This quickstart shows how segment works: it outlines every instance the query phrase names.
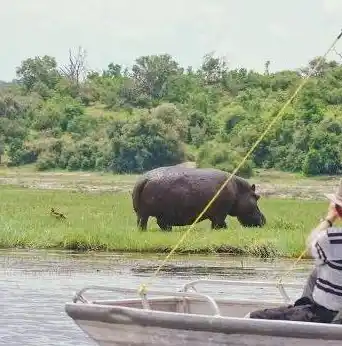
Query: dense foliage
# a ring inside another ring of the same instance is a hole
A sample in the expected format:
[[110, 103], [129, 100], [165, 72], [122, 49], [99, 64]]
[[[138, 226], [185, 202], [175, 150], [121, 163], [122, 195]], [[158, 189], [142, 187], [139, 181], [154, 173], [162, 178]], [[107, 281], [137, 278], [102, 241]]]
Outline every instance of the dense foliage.
[[[267, 61], [264, 74], [244, 69], [230, 70], [223, 60], [212, 55], [205, 56], [199, 69], [183, 68], [170, 55], [140, 56], [129, 70], [111, 62], [103, 72], [87, 72], [82, 79], [81, 73], [82, 61], [70, 61], [70, 65], [60, 69], [53, 57], [46, 56], [27, 59], [17, 69], [17, 81], [0, 85], [0, 157], [11, 165], [21, 165], [34, 163], [39, 171], [57, 168], [72, 170], [109, 170], [120, 173], [138, 173], [158, 166], [179, 163], [186, 160], [196, 160], [199, 166], [213, 166], [229, 171], [234, 169], [301, 82], [316, 60], [310, 61], [307, 67], [293, 71], [270, 72]], [[289, 171], [297, 171], [309, 175], [342, 173], [342, 65], [335, 61], [324, 61], [283, 115], [282, 119], [276, 123], [240, 170], [239, 175], [250, 176], [254, 167], [273, 168]]]

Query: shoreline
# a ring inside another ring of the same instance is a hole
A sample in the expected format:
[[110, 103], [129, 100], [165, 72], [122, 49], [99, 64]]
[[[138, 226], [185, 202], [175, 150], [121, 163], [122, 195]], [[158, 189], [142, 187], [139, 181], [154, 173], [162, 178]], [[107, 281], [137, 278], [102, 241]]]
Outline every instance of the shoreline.
[[[165, 248], [163, 252], [158, 249], [152, 250], [140, 250], [135, 251], [131, 249], [124, 250], [118, 249], [104, 250], [100, 248], [96, 249], [91, 248], [87, 249], [73, 249], [53, 247], [24, 247], [0, 247], [1, 252], [21, 250], [30, 251], [45, 251], [52, 252], [59, 251], [74, 255], [80, 255], [96, 253], [98, 255], [112, 255], [110, 254], [130, 255], [134, 254], [139, 255], [156, 255], [165, 257], [173, 248]], [[210, 251], [206, 249], [186, 250], [176, 250], [172, 256], [190, 256], [194, 255], [205, 256], [217, 256], [221, 255], [233, 257], [239, 257], [268, 260], [296, 260], [300, 255], [300, 254], [292, 256], [290, 255], [272, 255], [273, 249], [262, 248], [260, 249], [266, 250], [259, 255], [256, 250], [254, 254], [245, 249], [236, 247], [236, 251], [226, 252], [224, 249], [225, 246], [219, 246], [217, 251]], [[300, 258], [303, 260], [310, 260], [311, 256], [305, 255]], [[227, 248], [231, 248], [229, 245]]]
[[[94, 252], [101, 253], [136, 253], [163, 255], [169, 253], [189, 226], [185, 227], [174, 227], [171, 232], [161, 232], [154, 219], [150, 218], [147, 232], [136, 230], [136, 219], [132, 208], [129, 187], [133, 186], [137, 176], [102, 174], [83, 172], [45, 172], [41, 174], [23, 170], [0, 170], [0, 187], [3, 203], [0, 208], [0, 225], [2, 229], [0, 236], [0, 249], [5, 250], [21, 249], [34, 250], [65, 250], [80, 253]], [[296, 259], [304, 249], [306, 237], [328, 207], [324, 198], [318, 198], [322, 191], [334, 190], [339, 177], [315, 178], [310, 179], [274, 172], [264, 172], [259, 176], [247, 180], [257, 182], [257, 187], [265, 191], [268, 183], [276, 191], [281, 192], [279, 185], [291, 192], [305, 191], [306, 198], [299, 198], [290, 194], [285, 195], [261, 193], [260, 205], [268, 220], [267, 226], [261, 229], [246, 229], [241, 227], [235, 218], [227, 217], [228, 229], [211, 231], [209, 222], [204, 221], [196, 225], [192, 231], [176, 251], [174, 255], [188, 255], [193, 254], [206, 255], [245, 256], [261, 258]], [[63, 221], [53, 217], [49, 212], [52, 207], [66, 215], [67, 219]], [[83, 187], [90, 184], [103, 187], [101, 191], [91, 192]], [[310, 259], [307, 254], [303, 259]], [[308, 196], [308, 190], [312, 196]]]

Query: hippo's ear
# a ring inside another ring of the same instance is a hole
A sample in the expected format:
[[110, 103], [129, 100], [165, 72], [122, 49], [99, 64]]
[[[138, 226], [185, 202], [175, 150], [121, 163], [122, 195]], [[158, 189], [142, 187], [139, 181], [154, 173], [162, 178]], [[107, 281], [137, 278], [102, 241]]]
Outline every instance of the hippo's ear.
[[252, 191], [255, 191], [255, 187], [256, 188], [254, 183], [253, 185], [252, 183], [251, 187]]

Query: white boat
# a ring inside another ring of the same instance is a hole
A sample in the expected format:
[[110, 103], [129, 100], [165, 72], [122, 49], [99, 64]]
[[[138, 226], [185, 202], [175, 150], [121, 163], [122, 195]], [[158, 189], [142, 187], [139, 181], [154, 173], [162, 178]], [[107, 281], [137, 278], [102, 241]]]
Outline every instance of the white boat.
[[[152, 345], [165, 346], [187, 345], [191, 346], [226, 345], [234, 346], [241, 345], [265, 346], [274, 345], [281, 346], [286, 345], [317, 346], [341, 346], [342, 338], [342, 325], [334, 321], [329, 324], [305, 322], [281, 321], [252, 319], [248, 319], [248, 313], [257, 309], [281, 306], [279, 301], [229, 299], [229, 290], [226, 294], [226, 299], [214, 299], [210, 296], [199, 293], [196, 287], [200, 284], [219, 284], [227, 286], [234, 285], [243, 288], [244, 286], [264, 288], [277, 286], [282, 296], [284, 305], [292, 302], [283, 285], [272, 282], [231, 281], [221, 280], [196, 280], [185, 285], [180, 291], [174, 292], [156, 291], [148, 290], [146, 295], [139, 296], [136, 289], [95, 286], [86, 287], [76, 293], [72, 303], [67, 303], [65, 307], [67, 313], [81, 329], [93, 339], [100, 346], [148, 346]], [[135, 293], [138, 298], [130, 299], [102, 300], [89, 301], [83, 296], [85, 292], [92, 289], [120, 293]], [[287, 287], [302, 289], [302, 285], [294, 284], [286, 284]]]

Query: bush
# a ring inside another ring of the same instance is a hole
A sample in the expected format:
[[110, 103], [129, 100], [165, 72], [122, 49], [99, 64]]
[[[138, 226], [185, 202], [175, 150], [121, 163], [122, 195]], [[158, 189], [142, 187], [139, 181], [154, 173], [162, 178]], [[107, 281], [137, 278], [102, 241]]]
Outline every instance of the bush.
[[56, 168], [56, 158], [54, 154], [50, 152], [43, 152], [39, 157], [35, 165], [36, 169], [39, 171], [43, 171]]
[[[227, 172], [232, 173], [243, 160], [243, 156], [239, 152], [232, 149], [225, 143], [219, 143], [212, 141], [201, 147], [198, 155], [197, 162], [199, 167], [213, 167]], [[253, 175], [253, 166], [251, 160], [246, 160], [244, 164], [239, 169], [236, 174], [247, 179]]]
[[322, 159], [320, 154], [317, 150], [313, 149], [311, 149], [306, 156], [304, 162], [303, 161], [302, 172], [306, 175], [316, 175], [321, 173], [322, 169]]
[[[163, 113], [160, 108], [156, 110], [161, 112], [154, 117], [154, 113], [130, 118], [128, 121], [113, 122], [113, 129], [109, 131], [111, 147], [107, 159], [109, 163], [110, 169], [118, 173], [138, 173], [161, 166], [177, 164], [183, 161], [185, 157], [185, 146], [182, 140], [184, 133], [181, 123], [178, 119], [172, 116], [167, 112]], [[165, 115], [164, 122], [160, 119]]]

